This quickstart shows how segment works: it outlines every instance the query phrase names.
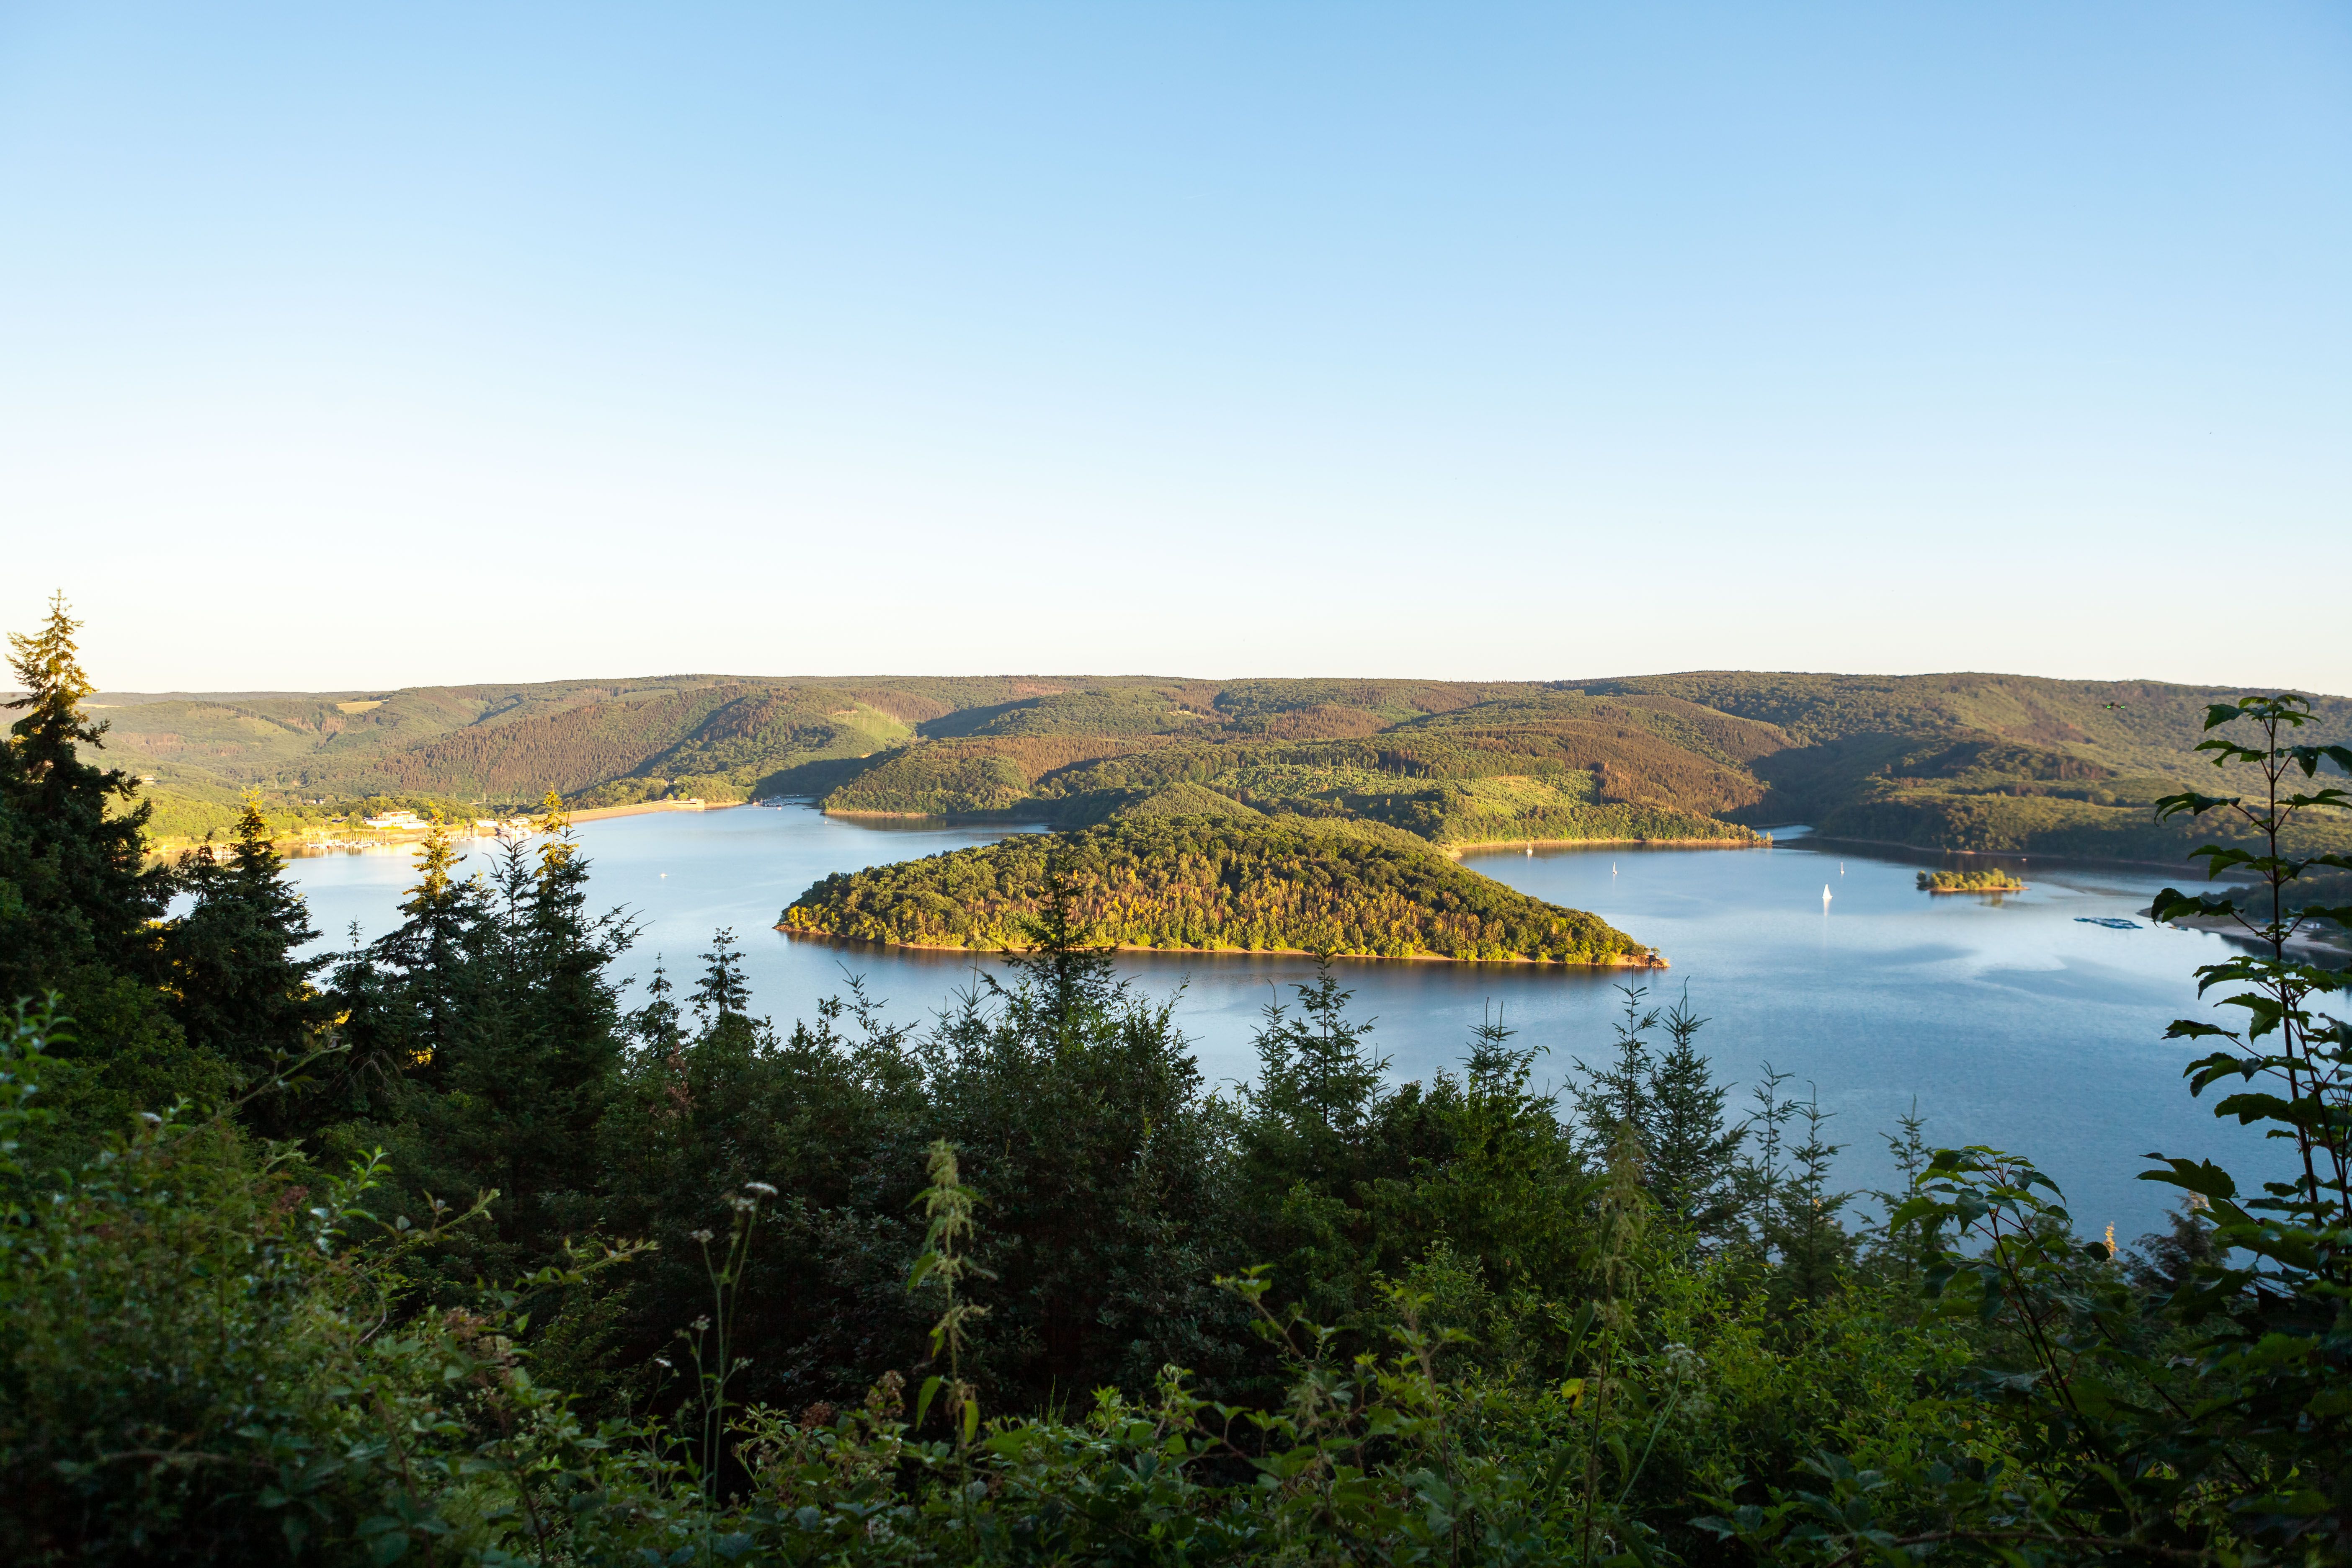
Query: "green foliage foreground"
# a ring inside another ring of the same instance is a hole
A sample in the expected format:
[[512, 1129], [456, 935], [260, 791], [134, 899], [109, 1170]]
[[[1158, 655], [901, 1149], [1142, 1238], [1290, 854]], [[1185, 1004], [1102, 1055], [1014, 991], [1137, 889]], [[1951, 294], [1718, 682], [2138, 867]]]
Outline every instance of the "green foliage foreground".
[[2221, 758], [2265, 780], [2257, 795], [2168, 799], [2174, 815], [2236, 814], [2249, 831], [2208, 859], [2263, 880], [2256, 895], [2161, 895], [2158, 910], [2240, 921], [2252, 945], [2200, 975], [2245, 1021], [2174, 1026], [2206, 1045], [2190, 1083], [2281, 1138], [2287, 1169], [2258, 1195], [2211, 1164], [2160, 1160], [2149, 1173], [2191, 1200], [2136, 1257], [2081, 1237], [2031, 1161], [1992, 1149], [1930, 1149], [1915, 1118], [1894, 1142], [1907, 1184], [1860, 1208], [1832, 1187], [1825, 1118], [1766, 1079], [1752, 1114], [1732, 1121], [1698, 1046], [1706, 1020], [1631, 987], [1612, 1049], [1561, 1098], [1534, 1089], [1534, 1053], [1496, 1023], [1475, 1030], [1459, 1071], [1398, 1084], [1329, 975], [1265, 1016], [1250, 1087], [1206, 1092], [1170, 1009], [1122, 987], [1057, 900], [1013, 968], [918, 1028], [888, 1024], [856, 989], [782, 1036], [756, 1017], [723, 932], [689, 996], [657, 980], [625, 1016], [605, 974], [629, 931], [585, 910], [586, 865], [556, 812], [484, 882], [456, 881], [446, 840], [426, 847], [398, 930], [321, 971], [289, 956], [307, 931], [256, 826], [180, 887], [154, 881], [100, 805], [129, 792], [79, 754], [96, 746], [63, 615], [18, 650], [32, 700], [0, 757], [0, 914], [47, 945], [1, 950], [10, 975], [89, 1016], [20, 1004], [0, 1029], [0, 1559], [12, 1563], [1671, 1563], [2331, 1564], [2352, 1557], [2352, 1035], [2315, 1005], [2348, 977], [2286, 958], [2308, 860], [2276, 853], [2279, 828], [2343, 793], [2305, 784], [2352, 752], [2294, 745], [2295, 699], [2218, 709]]
[[778, 930], [901, 944], [1002, 950], [1030, 945], [1026, 931], [1057, 883], [1070, 900], [1070, 914], [1104, 942], [1132, 948], [1272, 950], [1384, 957], [1651, 965], [1655, 953], [1592, 915], [1548, 904], [1463, 868], [1403, 831], [1345, 821], [1139, 816], [1067, 834], [1015, 836], [997, 844], [823, 879], [780, 915]]

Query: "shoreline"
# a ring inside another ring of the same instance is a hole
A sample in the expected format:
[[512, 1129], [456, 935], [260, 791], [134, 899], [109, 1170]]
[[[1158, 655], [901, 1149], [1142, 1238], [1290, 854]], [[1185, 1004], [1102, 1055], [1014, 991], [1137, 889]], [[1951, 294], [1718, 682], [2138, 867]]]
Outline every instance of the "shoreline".
[[[1445, 963], [1502, 964], [1569, 970], [1666, 969], [1669, 962], [1654, 954], [1621, 958], [1599, 963], [1515, 957], [1500, 959], [1458, 959], [1448, 955], [1423, 952], [1395, 957], [1368, 953], [1337, 952], [1328, 955], [1335, 959], [1371, 963], [1427, 962]], [[1010, 948], [975, 948], [961, 944], [907, 942], [850, 936], [778, 924], [771, 928], [789, 937], [852, 945], [908, 951], [982, 955], [1011, 953], [1028, 951]], [[1109, 952], [1243, 957], [1258, 955], [1314, 957], [1325, 956], [1309, 950], [1290, 948], [1168, 947], [1118, 943]]]
[[[427, 829], [357, 829], [328, 826], [274, 836], [270, 843], [283, 853], [348, 851], [391, 847], [424, 842], [430, 835]], [[565, 818], [573, 823], [646, 814], [725, 810], [749, 803], [722, 803], [661, 801], [564, 812]], [[179, 858], [196, 850], [203, 840], [174, 838], [151, 847], [152, 855]], [[450, 823], [453, 839], [470, 840], [497, 837], [499, 834], [478, 831], [469, 817], [463, 823]]]
[[[1589, 837], [1585, 838], [1499, 838], [1445, 844], [1424, 840], [1432, 849], [1457, 860], [1466, 854], [1520, 848], [1562, 848], [1634, 846], [1678, 847], [1769, 848], [1774, 846], [1769, 833], [1748, 838]], [[821, 815], [834, 817], [937, 822], [945, 826], [1057, 826], [1050, 816], [1015, 817], [989, 814], [929, 813], [819, 807]]]
[[644, 814], [680, 811], [699, 812], [730, 809], [748, 803], [712, 803], [697, 800], [645, 802], [627, 805], [591, 808], [564, 813], [570, 821], [577, 822]]
[[1459, 859], [1467, 854], [1512, 849], [1570, 848], [1634, 846], [1668, 847], [1768, 848], [1775, 847], [1769, 836], [1750, 839], [1636, 837], [1555, 839], [1551, 838], [1495, 839], [1432, 847], [1452, 858]]
[[[2035, 858], [2035, 852], [2009, 849], [1975, 849], [1915, 845], [1896, 841], [1825, 835], [1814, 832], [1797, 843], [1826, 844], [1894, 849], [1918, 856], [1945, 856], [1955, 855], [2006, 857], [2026, 861]], [[2186, 861], [2166, 861], [2042, 850], [2039, 857], [2048, 861], [2080, 867], [2123, 867], [2180, 873], [2196, 871], [2196, 868]]]

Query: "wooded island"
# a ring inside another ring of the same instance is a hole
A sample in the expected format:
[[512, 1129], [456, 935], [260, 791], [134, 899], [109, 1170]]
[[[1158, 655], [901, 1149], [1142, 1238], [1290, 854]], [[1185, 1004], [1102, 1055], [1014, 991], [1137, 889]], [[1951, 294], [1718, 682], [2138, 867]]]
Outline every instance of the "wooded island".
[[1922, 890], [1937, 894], [1960, 893], [2012, 892], [2024, 890], [2027, 884], [2001, 868], [1977, 870], [1942, 870], [1918, 873], [1917, 887]]
[[1019, 950], [1037, 945], [1036, 929], [1059, 885], [1066, 915], [1094, 945], [1178, 951], [1275, 951], [1362, 957], [1663, 967], [1657, 953], [1594, 916], [1543, 902], [1463, 868], [1408, 833], [1376, 824], [1289, 819], [1141, 816], [1061, 835], [1018, 835], [994, 845], [823, 879], [781, 914], [779, 931], [918, 947]]

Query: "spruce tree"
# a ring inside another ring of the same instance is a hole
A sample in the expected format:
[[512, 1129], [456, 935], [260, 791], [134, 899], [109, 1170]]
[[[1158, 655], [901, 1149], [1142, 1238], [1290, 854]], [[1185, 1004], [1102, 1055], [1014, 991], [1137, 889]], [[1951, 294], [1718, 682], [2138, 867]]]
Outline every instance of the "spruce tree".
[[80, 665], [75, 634], [79, 629], [60, 593], [38, 633], [10, 635], [13, 669], [26, 693], [5, 706], [23, 710], [0, 750], [0, 998], [31, 995], [50, 989], [75, 990], [73, 972], [93, 963], [110, 974], [152, 980], [158, 965], [150, 924], [163, 915], [171, 889], [164, 870], [145, 866], [144, 829], [152, 807], [137, 800], [138, 782], [123, 770], [103, 768], [83, 758], [80, 748], [101, 749], [107, 724], [90, 721], [80, 706], [96, 688]]
[[1662, 1017], [1669, 1043], [1652, 1066], [1645, 1092], [1643, 1139], [1647, 1152], [1646, 1184], [1662, 1210], [1685, 1226], [1705, 1235], [1717, 1229], [1730, 1217], [1729, 1184], [1745, 1130], [1724, 1127], [1725, 1088], [1715, 1081], [1708, 1058], [1697, 1050], [1695, 1038], [1706, 1021], [1691, 1009], [1687, 990]]
[[337, 983], [352, 1005], [357, 1045], [380, 1058], [386, 1071], [437, 1084], [446, 1075], [469, 1023], [483, 978], [481, 959], [489, 933], [488, 893], [479, 881], [456, 876], [460, 855], [437, 812], [416, 858], [417, 880], [398, 907], [404, 923], [368, 948], [363, 963], [353, 963]]
[[33, 1163], [73, 1163], [132, 1113], [165, 1106], [184, 1096], [215, 1103], [229, 1094], [233, 1075], [214, 1057], [189, 1047], [165, 1004], [159, 925], [169, 898], [168, 874], [146, 864], [144, 828], [151, 811], [129, 773], [86, 761], [82, 749], [101, 750], [106, 724], [89, 720], [80, 706], [95, 687], [80, 665], [74, 622], [60, 594], [38, 633], [11, 636], [13, 668], [26, 694], [8, 706], [23, 710], [0, 745], [0, 1006], [56, 994], [58, 1015], [71, 1023], [54, 1038], [50, 1053], [60, 1064], [45, 1085], [42, 1100], [57, 1115]]
[[[336, 1009], [313, 982], [330, 957], [297, 958], [296, 952], [316, 939], [303, 898], [289, 882], [257, 800], [247, 798], [234, 841], [225, 851], [208, 840], [178, 868], [178, 886], [194, 900], [187, 913], [173, 924], [167, 942], [174, 1010], [190, 1041], [236, 1065], [248, 1079], [283, 1067], [312, 1050]], [[278, 1131], [287, 1125], [290, 1106], [265, 1099], [249, 1108], [256, 1118]]]
[[1033, 1010], [1053, 1038], [1073, 1041], [1090, 1021], [1097, 1021], [1117, 1007], [1124, 991], [1115, 975], [1113, 948], [1089, 942], [1090, 934], [1076, 911], [1076, 889], [1058, 862], [1048, 860], [1040, 911], [1019, 921], [1029, 949], [1007, 961], [1022, 983], [1013, 994], [1015, 1010]]
[[1340, 989], [1326, 959], [1312, 984], [1297, 986], [1300, 1006], [1296, 1014], [1275, 1003], [1268, 1004], [1254, 1044], [1260, 1064], [1255, 1082], [1237, 1090], [1237, 1100], [1247, 1118], [1246, 1154], [1258, 1182], [1278, 1191], [1308, 1177], [1345, 1191], [1363, 1173], [1358, 1168], [1381, 1098], [1389, 1062], [1365, 1044], [1372, 1023], [1350, 1020], [1345, 1009], [1352, 993]]
[[1740, 1125], [1747, 1152], [1738, 1158], [1732, 1178], [1741, 1244], [1757, 1257], [1769, 1257], [1784, 1233], [1791, 1172], [1786, 1159], [1787, 1128], [1801, 1108], [1795, 1100], [1781, 1099], [1780, 1089], [1791, 1075], [1762, 1063], [1762, 1075], [1749, 1090], [1756, 1108]]
[[1580, 1114], [1596, 1151], [1607, 1151], [1616, 1143], [1619, 1127], [1630, 1125], [1639, 1132], [1645, 1131], [1650, 1117], [1649, 1095], [1654, 1063], [1647, 1033], [1659, 1023], [1659, 1010], [1643, 1006], [1646, 987], [1624, 984], [1618, 987], [1624, 998], [1622, 1017], [1614, 1024], [1616, 1061], [1596, 1070], [1579, 1059], [1573, 1064], [1585, 1081], [1580, 1096]]
[[629, 1033], [653, 1059], [671, 1061], [683, 1047], [682, 1010], [673, 999], [676, 987], [667, 978], [665, 959], [656, 953], [653, 974], [646, 983], [647, 1001], [626, 1016]]
[[1349, 991], [1340, 988], [1326, 958], [1313, 984], [1297, 986], [1297, 1009], [1269, 1002], [1254, 1041], [1259, 1063], [1255, 1079], [1234, 1090], [1240, 1182], [1250, 1197], [1238, 1215], [1251, 1261], [1275, 1265], [1276, 1300], [1301, 1302], [1309, 1313], [1334, 1320], [1352, 1308], [1373, 1265], [1376, 1237], [1365, 1200], [1370, 1184], [1393, 1166], [1381, 1135], [1391, 1090], [1387, 1082], [1389, 1060], [1367, 1043], [1374, 1023], [1348, 1016]]
[[1142, 1388], [1167, 1362], [1212, 1369], [1225, 1352], [1202, 1337], [1201, 1326], [1232, 1310], [1209, 1284], [1220, 1260], [1204, 1248], [1221, 1202], [1213, 1172], [1213, 1126], [1203, 1113], [1197, 1067], [1168, 1005], [1142, 997], [1111, 974], [1109, 953], [1087, 942], [1066, 885], [1050, 890], [1045, 916], [1032, 927], [1032, 950], [1015, 960], [1017, 984], [973, 986], [924, 1047], [940, 1130], [964, 1155], [968, 1178], [989, 1200], [983, 1265], [998, 1272], [976, 1364], [983, 1387], [1031, 1400], [1108, 1381]]
[[743, 957], [730, 928], [720, 928], [714, 932], [712, 950], [701, 955], [707, 967], [690, 999], [690, 1006], [706, 1037], [727, 1023], [730, 1018], [747, 1018], [751, 992], [742, 973]]
[[[565, 1238], [593, 1228], [599, 1182], [596, 1134], [614, 1091], [623, 1054], [617, 994], [606, 971], [634, 933], [621, 914], [590, 917], [584, 909], [588, 866], [556, 801], [551, 797], [532, 850], [510, 839], [487, 887], [453, 880], [454, 849], [437, 821], [421, 864], [426, 875], [411, 900], [409, 977], [419, 1009], [436, 1020], [431, 1065], [413, 1077], [404, 1131], [396, 1147], [417, 1185], [436, 1192], [496, 1190], [497, 1246], [472, 1259], [476, 1268], [522, 1270], [550, 1259]], [[454, 968], [443, 974], [444, 953], [454, 956]]]
[[528, 1072], [539, 1093], [534, 1118], [549, 1141], [550, 1160], [574, 1192], [590, 1192], [596, 1180], [589, 1153], [594, 1129], [607, 1107], [625, 1047], [617, 991], [609, 968], [633, 942], [637, 928], [618, 910], [591, 915], [588, 907], [589, 866], [558, 796], [550, 790], [536, 827], [541, 839], [527, 906], [515, 928], [528, 998]]
[[1823, 1130], [1832, 1114], [1820, 1109], [1816, 1087], [1797, 1110], [1804, 1124], [1804, 1139], [1790, 1152], [1793, 1164], [1783, 1199], [1781, 1231], [1776, 1241], [1781, 1262], [1780, 1283], [1788, 1298], [1810, 1305], [1820, 1303], [1840, 1288], [1851, 1269], [1854, 1242], [1836, 1217], [1853, 1194], [1830, 1190], [1830, 1165], [1843, 1146], [1828, 1142]]

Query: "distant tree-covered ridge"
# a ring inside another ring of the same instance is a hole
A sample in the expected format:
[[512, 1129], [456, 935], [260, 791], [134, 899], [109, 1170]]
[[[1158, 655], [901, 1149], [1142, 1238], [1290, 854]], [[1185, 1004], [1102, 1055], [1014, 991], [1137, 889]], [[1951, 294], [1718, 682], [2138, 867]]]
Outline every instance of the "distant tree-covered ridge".
[[[2078, 682], [1980, 674], [1901, 677], [1696, 672], [1580, 682], [1252, 679], [1221, 682], [1142, 677], [782, 679], [702, 676], [318, 694], [102, 695], [94, 700], [122, 763], [145, 777], [160, 838], [229, 830], [246, 794], [257, 791], [278, 821], [323, 820], [361, 796], [437, 797], [483, 812], [530, 805], [551, 788], [582, 808], [696, 796], [716, 803], [800, 795], [831, 811], [1090, 826], [1181, 783], [1221, 797], [1216, 806], [1189, 790], [1181, 808], [1385, 822], [1444, 847], [1532, 840], [1739, 840], [1752, 829], [1804, 822], [1822, 836], [1937, 848], [2172, 862], [2215, 830], [2156, 820], [2154, 801], [2211, 773], [2195, 752], [2206, 704], [2237, 691], [2145, 682]], [[2352, 849], [2352, 820], [2323, 810], [2293, 826], [2296, 849]], [[2315, 697], [2312, 731], [2326, 742], [2352, 740], [2352, 701]]]
[[1407, 833], [1376, 824], [1241, 816], [1160, 816], [1141, 815], [1057, 835], [1018, 835], [993, 845], [824, 879], [780, 915], [780, 931], [906, 945], [997, 950], [1028, 948], [1058, 879], [1073, 919], [1097, 942], [1138, 949], [1292, 951], [1391, 958], [1655, 966], [1656, 953], [1594, 916], [1540, 901], [1465, 868]]

